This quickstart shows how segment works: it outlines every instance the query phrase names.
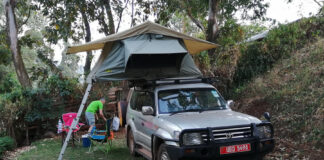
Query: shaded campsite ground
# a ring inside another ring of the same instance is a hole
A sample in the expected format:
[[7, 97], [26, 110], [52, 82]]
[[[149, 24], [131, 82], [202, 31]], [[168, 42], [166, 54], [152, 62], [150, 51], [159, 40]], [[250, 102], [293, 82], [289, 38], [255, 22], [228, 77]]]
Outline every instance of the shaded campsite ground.
[[[136, 158], [132, 158], [129, 153], [128, 149], [126, 145], [126, 140], [123, 132], [119, 132], [115, 134], [115, 138], [113, 141], [113, 146], [111, 150], [107, 153], [105, 150], [106, 145], [99, 144], [95, 146], [91, 152], [89, 152], [89, 149], [82, 147], [82, 143], [76, 143], [75, 147], [68, 146], [64, 155], [64, 159], [69, 160], [84, 160], [95, 159], [124, 160], [144, 160], [140, 157]], [[50, 139], [46, 139], [35, 142], [31, 145], [30, 149], [22, 153], [17, 153], [19, 154], [7, 158], [7, 159], [28, 160], [39, 160], [43, 159], [50, 160], [57, 160], [58, 156], [61, 149], [61, 141], [60, 137]]]

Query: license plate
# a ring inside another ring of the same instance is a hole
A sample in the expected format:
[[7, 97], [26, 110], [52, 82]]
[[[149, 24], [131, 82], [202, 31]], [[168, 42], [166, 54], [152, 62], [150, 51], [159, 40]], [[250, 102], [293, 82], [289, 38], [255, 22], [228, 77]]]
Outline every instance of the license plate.
[[251, 147], [249, 143], [245, 144], [236, 145], [228, 146], [224, 146], [220, 147], [220, 152], [221, 156], [223, 154], [229, 154], [243, 152], [251, 151]]

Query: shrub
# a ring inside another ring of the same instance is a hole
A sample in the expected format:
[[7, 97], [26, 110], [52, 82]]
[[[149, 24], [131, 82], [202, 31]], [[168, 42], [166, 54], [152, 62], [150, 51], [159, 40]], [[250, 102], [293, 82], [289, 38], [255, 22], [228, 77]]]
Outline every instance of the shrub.
[[57, 118], [61, 116], [66, 106], [71, 106], [70, 104], [76, 102], [72, 99], [79, 99], [79, 87], [76, 79], [68, 79], [60, 78], [54, 75], [46, 79], [43, 83], [39, 84], [39, 88], [35, 88], [25, 89], [19, 86], [13, 87], [10, 92], [0, 94], [0, 114], [2, 115], [0, 118], [0, 132], [4, 132], [14, 138], [16, 141], [21, 143], [26, 142], [24, 133], [25, 133], [27, 127], [38, 126], [39, 128], [32, 133], [28, 134], [37, 139], [44, 131], [49, 130], [56, 130], [55, 126], [57, 122]]
[[14, 149], [14, 140], [10, 137], [6, 136], [4, 137], [0, 137], [0, 159], [4, 151], [10, 150]]
[[276, 28], [270, 31], [265, 39], [259, 42], [260, 41], [251, 42], [241, 46], [241, 57], [238, 62], [235, 73], [233, 78], [234, 86], [238, 86], [243, 84], [248, 81], [254, 77], [263, 73], [269, 70], [275, 62], [282, 58], [286, 58], [290, 56], [290, 53], [305, 46], [306, 44], [315, 40], [319, 37], [324, 37], [324, 17], [312, 17], [305, 19], [301, 19], [295, 22], [288, 24], [284, 25], [280, 25]]

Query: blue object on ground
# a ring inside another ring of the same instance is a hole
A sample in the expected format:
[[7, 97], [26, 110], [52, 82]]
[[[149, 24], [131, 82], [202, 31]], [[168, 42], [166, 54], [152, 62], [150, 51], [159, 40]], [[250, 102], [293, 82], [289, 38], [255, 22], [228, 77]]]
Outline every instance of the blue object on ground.
[[91, 143], [90, 139], [89, 139], [88, 135], [84, 136], [86, 135], [82, 136], [82, 139], [83, 147], [87, 147], [86, 148], [90, 147]]

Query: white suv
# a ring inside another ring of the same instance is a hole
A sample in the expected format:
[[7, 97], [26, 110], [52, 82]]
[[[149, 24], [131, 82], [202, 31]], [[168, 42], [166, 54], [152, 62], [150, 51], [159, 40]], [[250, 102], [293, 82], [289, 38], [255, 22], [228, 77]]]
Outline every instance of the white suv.
[[189, 79], [181, 80], [167, 80], [148, 82], [138, 84], [130, 90], [129, 97], [129, 102], [126, 115], [127, 125], [127, 142], [130, 152], [133, 156], [140, 154], [146, 158], [155, 160], [198, 159], [240, 159], [244, 158], [249, 159], [261, 159], [267, 153], [273, 150], [274, 146], [273, 132], [273, 128], [270, 122], [270, 118], [269, 114], [264, 114], [268, 121], [261, 121], [255, 117], [240, 113], [231, 110], [232, 101], [226, 102], [216, 89], [211, 85], [205, 82], [206, 79]]

